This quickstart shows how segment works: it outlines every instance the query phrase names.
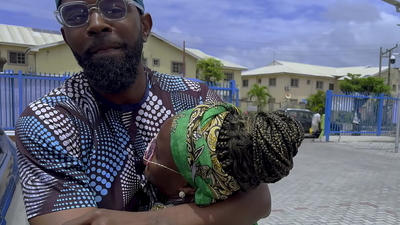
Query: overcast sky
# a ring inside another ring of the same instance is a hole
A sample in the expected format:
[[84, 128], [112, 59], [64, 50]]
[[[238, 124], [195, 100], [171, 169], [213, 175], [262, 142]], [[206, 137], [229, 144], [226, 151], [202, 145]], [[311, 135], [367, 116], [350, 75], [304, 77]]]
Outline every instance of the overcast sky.
[[[185, 40], [188, 47], [197, 48], [207, 53], [236, 63], [252, 69], [264, 66], [273, 61], [275, 55], [277, 60], [281, 60], [329, 66], [379, 66], [379, 47], [389, 48], [394, 47], [400, 39], [400, 28], [396, 24], [400, 23], [400, 13], [396, 13], [395, 7], [380, 0], [230, 0], [144, 0], [146, 7], [146, 11], [152, 15], [154, 24], [153, 31], [179, 45]], [[53, 30], [59, 30], [59, 25], [53, 15], [55, 7], [54, 0], [0, 0], [1, 5], [0, 14], [0, 23], [14, 25]], [[387, 65], [387, 59], [383, 59], [384, 65]]]

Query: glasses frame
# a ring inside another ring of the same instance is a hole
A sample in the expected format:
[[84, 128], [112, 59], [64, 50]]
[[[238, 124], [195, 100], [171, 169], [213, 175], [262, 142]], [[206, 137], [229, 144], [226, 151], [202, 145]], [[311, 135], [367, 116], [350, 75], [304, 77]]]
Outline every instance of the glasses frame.
[[[157, 146], [155, 141], [157, 137], [157, 134], [150, 142], [147, 149], [146, 150], [144, 154], [143, 159], [146, 163], [143, 164], [148, 165], [149, 162], [150, 163], [159, 166], [172, 172], [176, 173], [180, 175], [181, 174], [177, 171], [173, 169], [159, 163], [157, 163], [150, 160], [153, 158], [154, 154], [155, 151]], [[148, 158], [146, 158], [146, 154], [149, 150], [150, 147], [153, 142], [155, 146], [153, 151], [151, 155], [148, 156]]]
[[[100, 3], [101, 3], [108, 0], [99, 0], [94, 4], [88, 4], [87, 2], [83, 1], [78, 1], [68, 2], [61, 5], [60, 5], [56, 11], [54, 11], [54, 14], [58, 22], [62, 25], [71, 28], [75, 28], [80, 27], [86, 25], [89, 21], [91, 16], [90, 12], [93, 10], [97, 10], [97, 11], [105, 20], [110, 21], [117, 21], [125, 19], [128, 13], [128, 5], [131, 4], [140, 9], [142, 13], [145, 9], [139, 4], [133, 0], [122, 0], [125, 4], [125, 13], [123, 17], [122, 18], [114, 19], [110, 19], [105, 16], [99, 8]], [[81, 25], [71, 26], [73, 25], [68, 25], [65, 21], [61, 13], [63, 9], [67, 6], [71, 6], [69, 5], [84, 5], [87, 7], [88, 11], [88, 16], [86, 21]]]

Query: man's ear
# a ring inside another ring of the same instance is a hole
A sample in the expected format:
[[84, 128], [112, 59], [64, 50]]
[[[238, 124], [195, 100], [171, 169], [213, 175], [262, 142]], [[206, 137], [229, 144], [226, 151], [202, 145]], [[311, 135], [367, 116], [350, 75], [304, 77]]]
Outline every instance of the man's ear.
[[144, 42], [147, 42], [149, 37], [151, 33], [151, 31], [153, 24], [152, 18], [150, 14], [146, 13], [142, 15], [141, 18], [143, 37]]

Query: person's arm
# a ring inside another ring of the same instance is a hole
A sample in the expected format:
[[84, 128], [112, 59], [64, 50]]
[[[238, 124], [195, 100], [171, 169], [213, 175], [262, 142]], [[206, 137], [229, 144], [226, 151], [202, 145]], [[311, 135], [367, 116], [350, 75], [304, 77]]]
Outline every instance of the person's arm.
[[267, 217], [271, 211], [271, 196], [267, 184], [261, 184], [258, 188], [247, 193], [240, 193], [226, 200], [206, 207], [200, 208], [193, 204], [185, 204], [157, 211], [145, 212], [126, 212], [98, 209], [63, 224], [64, 225], [96, 225], [100, 224], [105, 225], [148, 225], [152, 224], [165, 225], [220, 225], [224, 224], [235, 225], [250, 225], [255, 223], [260, 219]]
[[[60, 225], [64, 222], [80, 216], [94, 210], [97, 207], [92, 188], [88, 185], [89, 181], [85, 171], [84, 156], [76, 149], [81, 149], [81, 143], [79, 140], [78, 130], [69, 119], [68, 114], [42, 103], [37, 104], [27, 108], [18, 120], [16, 126], [16, 140], [20, 178], [27, 216], [31, 225]], [[54, 119], [48, 116], [54, 114]], [[40, 109], [46, 109], [44, 112]]]

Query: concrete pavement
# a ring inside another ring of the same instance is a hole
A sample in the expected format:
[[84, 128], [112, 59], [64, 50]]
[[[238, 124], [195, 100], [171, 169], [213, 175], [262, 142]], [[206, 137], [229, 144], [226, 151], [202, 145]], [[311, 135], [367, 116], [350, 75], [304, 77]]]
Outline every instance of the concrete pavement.
[[323, 225], [332, 225], [347, 224], [358, 225], [375, 224], [396, 225], [400, 224], [400, 154], [395, 154], [389, 150], [374, 150], [373, 146], [366, 149], [367, 145], [357, 148], [357, 143], [334, 143], [314, 142], [306, 140], [295, 159], [295, 167], [289, 176], [277, 183], [270, 186], [273, 202], [273, 210], [270, 217], [259, 222], [260, 225], [299, 225], [310, 225], [314, 224]]

